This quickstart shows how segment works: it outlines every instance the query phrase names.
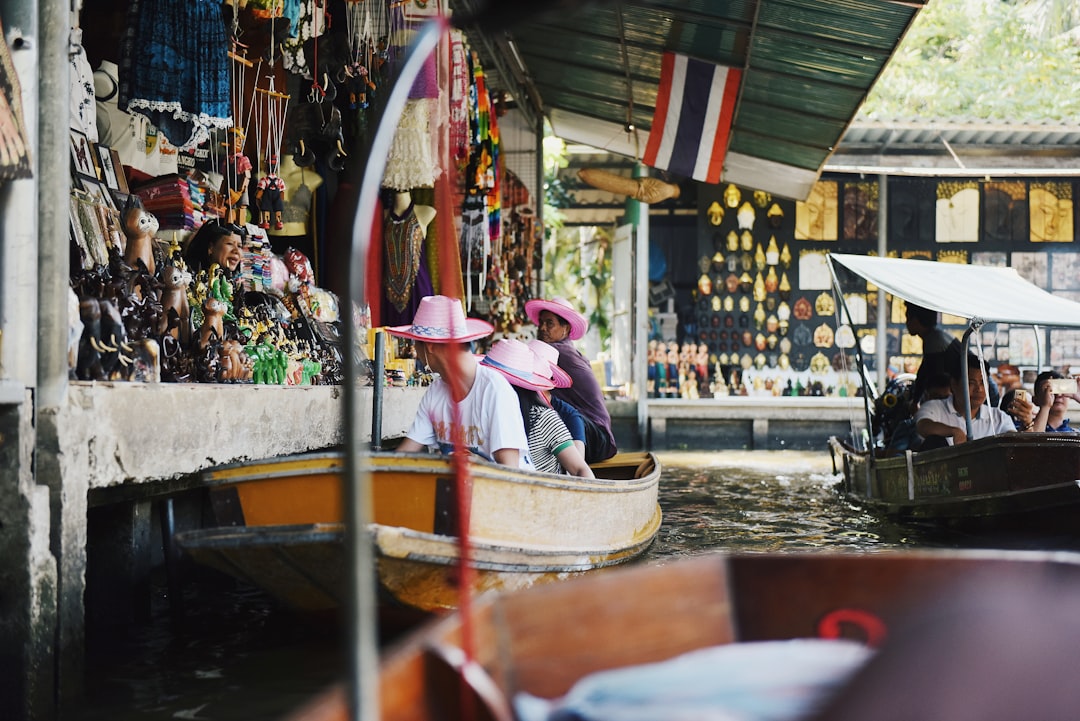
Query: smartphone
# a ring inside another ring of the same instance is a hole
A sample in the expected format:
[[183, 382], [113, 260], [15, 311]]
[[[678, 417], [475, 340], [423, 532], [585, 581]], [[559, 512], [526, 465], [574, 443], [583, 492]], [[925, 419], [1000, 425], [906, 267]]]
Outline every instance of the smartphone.
[[1019, 400], [1025, 401], [1029, 401], [1027, 389], [1021, 389], [1023, 388], [1014, 390], [1014, 399]]
[[1073, 394], [1078, 392], [1077, 379], [1071, 378], [1055, 379], [1049, 379], [1048, 383], [1050, 392], [1056, 394]]

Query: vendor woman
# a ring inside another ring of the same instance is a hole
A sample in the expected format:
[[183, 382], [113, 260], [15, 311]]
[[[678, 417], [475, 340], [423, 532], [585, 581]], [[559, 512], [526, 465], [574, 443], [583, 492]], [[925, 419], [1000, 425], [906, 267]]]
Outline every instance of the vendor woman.
[[229, 224], [222, 225], [216, 222], [207, 222], [198, 230], [189, 243], [184, 258], [193, 274], [201, 270], [208, 270], [213, 264], [217, 264], [231, 276], [239, 270], [242, 257], [242, 238], [243, 230], [237, 226]]

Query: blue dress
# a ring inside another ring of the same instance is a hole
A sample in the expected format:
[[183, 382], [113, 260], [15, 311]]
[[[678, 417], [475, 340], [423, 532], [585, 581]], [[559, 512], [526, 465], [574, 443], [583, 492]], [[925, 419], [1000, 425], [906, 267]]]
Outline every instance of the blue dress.
[[227, 128], [233, 125], [231, 114], [228, 32], [223, 19], [220, 0], [130, 0], [127, 26], [123, 37], [119, 67], [119, 107], [144, 116], [179, 150], [191, 149], [208, 139], [210, 128]]

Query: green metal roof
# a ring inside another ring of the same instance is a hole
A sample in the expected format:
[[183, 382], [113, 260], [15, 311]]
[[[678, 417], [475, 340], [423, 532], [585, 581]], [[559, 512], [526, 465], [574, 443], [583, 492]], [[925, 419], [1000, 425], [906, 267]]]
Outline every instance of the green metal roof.
[[[559, 3], [559, 12], [529, 19], [499, 38], [469, 38], [479, 49], [496, 87], [501, 82], [520, 104], [529, 104], [533, 113], [551, 117], [557, 133], [567, 135], [559, 127], [624, 129], [628, 124], [646, 132], [651, 125], [658, 90], [662, 53], [671, 50], [714, 63], [744, 70], [725, 166], [725, 181], [742, 182], [789, 197], [804, 197], [923, 3], [880, 0], [633, 0], [624, 2]], [[622, 130], [622, 148], [616, 130], [608, 129], [614, 142], [605, 149], [633, 156], [640, 154], [647, 136], [642, 133], [635, 139]], [[581, 143], [589, 138], [568, 137]]]

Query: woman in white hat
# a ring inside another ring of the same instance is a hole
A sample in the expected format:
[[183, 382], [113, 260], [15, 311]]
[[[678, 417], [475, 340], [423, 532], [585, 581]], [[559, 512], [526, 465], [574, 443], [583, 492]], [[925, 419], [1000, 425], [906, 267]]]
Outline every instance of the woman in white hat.
[[569, 431], [555, 410], [549, 406], [541, 393], [553, 389], [553, 381], [536, 371], [547, 370], [546, 362], [539, 359], [527, 345], [517, 340], [503, 339], [496, 342], [479, 364], [494, 369], [503, 374], [517, 393], [528, 441], [531, 461], [538, 471], [594, 478], [594, 474], [575, 445]]
[[588, 323], [584, 315], [576, 310], [570, 302], [563, 298], [535, 299], [525, 303], [526, 314], [537, 327], [538, 338], [559, 350], [558, 364], [572, 379], [572, 386], [554, 389], [552, 396], [563, 400], [580, 411], [586, 422], [586, 460], [591, 463], [607, 459], [615, 455], [617, 449], [611, 427], [611, 421], [599, 383], [593, 373], [590, 361], [571, 343], [584, 336], [588, 328]]
[[416, 452], [435, 445], [444, 453], [453, 452], [454, 403], [458, 406], [464, 441], [470, 451], [483, 458], [513, 467], [532, 469], [528, 456], [528, 444], [517, 397], [501, 373], [490, 367], [480, 365], [470, 351], [468, 342], [491, 335], [493, 327], [484, 321], [465, 317], [460, 301], [446, 296], [436, 295], [422, 298], [411, 325], [387, 328], [391, 334], [413, 339], [416, 345], [417, 357], [439, 375], [422, 398], [414, 422], [397, 450], [405, 452]]

